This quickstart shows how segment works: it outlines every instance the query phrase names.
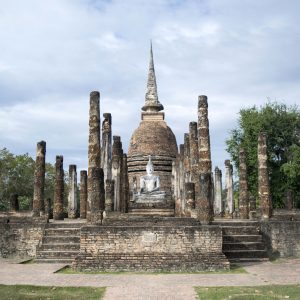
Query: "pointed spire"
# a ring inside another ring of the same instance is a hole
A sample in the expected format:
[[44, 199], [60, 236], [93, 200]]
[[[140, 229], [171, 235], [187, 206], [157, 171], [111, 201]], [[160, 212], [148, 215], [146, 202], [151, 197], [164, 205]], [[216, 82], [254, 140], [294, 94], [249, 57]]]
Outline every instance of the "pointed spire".
[[156, 80], [154, 65], [153, 54], [152, 45], [152, 41], [150, 41], [150, 58], [148, 75], [147, 90], [145, 97], [145, 104], [142, 108], [143, 111], [151, 111], [151, 112], [155, 111], [159, 111], [164, 109], [162, 104], [159, 102], [158, 98]]

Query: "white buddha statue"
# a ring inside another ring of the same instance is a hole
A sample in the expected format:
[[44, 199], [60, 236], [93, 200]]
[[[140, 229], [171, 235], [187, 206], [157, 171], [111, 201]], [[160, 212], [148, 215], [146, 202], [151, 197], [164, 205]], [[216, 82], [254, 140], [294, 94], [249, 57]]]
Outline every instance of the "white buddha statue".
[[151, 156], [149, 156], [149, 160], [146, 167], [147, 175], [141, 176], [140, 179], [140, 194], [158, 194], [165, 193], [159, 191], [160, 187], [160, 180], [159, 176], [157, 176], [153, 175], [154, 169], [153, 164], [151, 158]]

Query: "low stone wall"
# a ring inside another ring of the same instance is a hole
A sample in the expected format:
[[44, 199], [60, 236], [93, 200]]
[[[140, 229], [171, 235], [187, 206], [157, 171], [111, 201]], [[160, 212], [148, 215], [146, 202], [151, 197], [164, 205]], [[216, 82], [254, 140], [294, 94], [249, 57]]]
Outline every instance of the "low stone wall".
[[291, 256], [296, 257], [300, 257], [300, 221], [275, 220], [268, 220], [270, 221], [261, 222], [261, 231], [263, 235], [263, 238], [269, 250], [270, 254], [277, 256], [284, 257], [289, 257]]
[[36, 257], [36, 248], [42, 240], [43, 232], [46, 224], [45, 220], [35, 219], [28, 215], [19, 213], [18, 215], [4, 214], [0, 215], [0, 257], [6, 258], [9, 257]]
[[80, 249], [80, 253], [77, 257], [73, 265], [74, 268], [89, 270], [94, 269], [109, 271], [115, 270], [138, 271], [191, 271], [225, 269], [229, 268], [229, 263], [222, 251], [222, 232], [220, 227], [216, 226], [179, 226], [175, 227], [159, 226], [85, 226], [81, 228]]

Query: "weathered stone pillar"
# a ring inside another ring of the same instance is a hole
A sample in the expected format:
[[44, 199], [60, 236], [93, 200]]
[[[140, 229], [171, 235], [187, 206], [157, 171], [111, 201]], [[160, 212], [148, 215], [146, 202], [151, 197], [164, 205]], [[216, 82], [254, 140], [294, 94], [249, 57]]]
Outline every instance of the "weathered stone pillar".
[[184, 154], [183, 158], [184, 174], [184, 182], [190, 182], [190, 176], [191, 178], [190, 171], [190, 148], [189, 135], [190, 134], [186, 133], [184, 135]]
[[128, 172], [127, 159], [127, 155], [125, 154], [123, 154], [123, 158], [122, 175], [122, 191], [123, 197], [122, 201], [123, 201], [121, 209], [121, 211], [125, 213], [128, 212], [129, 198], [129, 185]]
[[191, 217], [192, 211], [193, 210], [195, 209], [195, 184], [191, 182], [187, 182], [186, 184], [185, 182], [185, 197], [186, 201], [185, 212], [185, 216], [190, 217]]
[[81, 219], [85, 219], [86, 218], [87, 208], [87, 171], [85, 170], [81, 170], [80, 173], [80, 217]]
[[231, 162], [230, 164], [230, 160], [225, 160], [225, 181], [226, 199], [225, 212], [227, 217], [232, 217], [232, 215], [235, 209], [234, 199], [233, 182], [233, 168]]
[[240, 218], [243, 219], [248, 219], [249, 217], [249, 196], [248, 191], [247, 172], [246, 157], [245, 152], [243, 148], [241, 148], [239, 152], [239, 210]]
[[51, 198], [47, 198], [45, 202], [45, 213], [48, 217], [48, 219], [54, 218], [53, 217], [52, 207]]
[[272, 215], [272, 207], [269, 182], [269, 177], [267, 163], [267, 138], [265, 133], [261, 132], [258, 137], [258, 191], [261, 213], [261, 219], [269, 219]]
[[222, 199], [222, 171], [217, 167], [215, 167], [215, 171], [214, 176], [215, 176], [214, 187], [215, 185], [214, 194], [214, 215], [217, 216], [222, 216], [224, 212], [224, 209]]
[[199, 181], [200, 189], [198, 192], [198, 195], [195, 201], [195, 205], [197, 209], [197, 217], [199, 221], [203, 224], [209, 224], [213, 219], [211, 200], [211, 173], [200, 173], [199, 177]]
[[[102, 167], [100, 170], [100, 191], [99, 208], [102, 213], [105, 209], [105, 191], [104, 174]], [[101, 215], [102, 217], [102, 214]]]
[[102, 124], [102, 139], [101, 160], [101, 168], [103, 169], [104, 175], [104, 181], [105, 183], [107, 179], [112, 179], [112, 132], [111, 128], [112, 124], [111, 115], [110, 113], [105, 113], [103, 114], [104, 120]]
[[213, 218], [213, 205], [212, 192], [211, 163], [210, 140], [209, 130], [208, 109], [207, 96], [199, 96], [198, 101], [198, 143], [199, 157], [198, 172], [199, 170], [198, 180], [196, 183], [196, 198], [195, 203], [196, 207], [199, 221], [207, 224], [211, 222]]
[[56, 220], [63, 220], [64, 218], [63, 204], [64, 192], [64, 179], [63, 160], [63, 156], [56, 156], [55, 171], [55, 180], [53, 208], [53, 219]]
[[[100, 169], [101, 163], [101, 157], [100, 134], [100, 94], [97, 90], [90, 93], [90, 99], [89, 122], [89, 134], [88, 157], [88, 190], [87, 213], [87, 217], [89, 220], [89, 214], [93, 211], [91, 210], [92, 206], [92, 198], [90, 197], [95, 197], [96, 194], [90, 195], [89, 191], [94, 190], [94, 185], [97, 183], [93, 182], [95, 176], [100, 174], [100, 170], [95, 169]], [[100, 198], [97, 199], [99, 204]], [[92, 168], [94, 171], [92, 176]]]
[[208, 111], [208, 107], [207, 96], [199, 96], [198, 101], [198, 138], [199, 160], [199, 169], [200, 173], [207, 173], [211, 174], [212, 169], [211, 166], [211, 162], [210, 141], [209, 128]]
[[68, 218], [73, 219], [77, 217], [77, 174], [76, 165], [69, 165], [69, 186], [68, 205]]
[[117, 211], [121, 211], [122, 196], [122, 179], [123, 155], [122, 144], [120, 136], [113, 136], [113, 140], [112, 159], [112, 178], [114, 181], [114, 210]]
[[198, 171], [198, 165], [199, 161], [198, 159], [199, 155], [198, 150], [198, 135], [197, 122], [190, 122], [189, 125], [189, 133], [190, 153], [190, 158], [191, 182], [195, 182], [194, 183], [198, 180], [198, 175], [197, 177]]
[[185, 178], [184, 161], [184, 145], [182, 144], [180, 144], [179, 151], [180, 151], [179, 155], [179, 159], [178, 174], [179, 174], [178, 179], [179, 180], [178, 182], [179, 192], [178, 190], [179, 196], [179, 201], [178, 199], [179, 207], [179, 215], [182, 216], [184, 212], [185, 208], [185, 200], [184, 196], [185, 196], [184, 190], [185, 186], [184, 187], [185, 182]]
[[33, 217], [37, 217], [44, 214], [45, 210], [44, 201], [44, 196], [45, 174], [45, 161], [46, 147], [46, 143], [45, 141], [37, 142], [36, 160], [34, 176], [34, 185], [33, 206]]
[[290, 189], [287, 189], [285, 192], [285, 209], [290, 210], [294, 209], [295, 207], [295, 194], [294, 190]]
[[12, 194], [10, 197], [10, 211], [15, 212], [19, 211], [19, 207], [18, 194]]
[[99, 214], [100, 208], [101, 188], [101, 175], [103, 175], [103, 169], [101, 173], [101, 169], [97, 167], [92, 167], [89, 172], [88, 179], [88, 197], [90, 200], [90, 214], [88, 217], [90, 222], [91, 220], [95, 221], [95, 220], [94, 216], [98, 214]]
[[108, 179], [106, 179], [105, 197], [105, 211], [109, 212], [114, 210], [114, 180]]

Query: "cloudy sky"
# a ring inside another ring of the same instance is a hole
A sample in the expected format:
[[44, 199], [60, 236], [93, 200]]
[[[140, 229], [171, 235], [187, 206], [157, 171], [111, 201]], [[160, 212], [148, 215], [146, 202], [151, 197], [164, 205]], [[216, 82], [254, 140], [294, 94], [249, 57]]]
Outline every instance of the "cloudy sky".
[[101, 113], [111, 112], [113, 119], [113, 135], [121, 135], [126, 153], [131, 134], [140, 122], [140, 109], [144, 103], [149, 55], [149, 42], [152, 38], [159, 98], [165, 108], [166, 120], [176, 135], [178, 144], [183, 142], [183, 135], [188, 129], [188, 123], [197, 119], [197, 96], [203, 94], [208, 96], [213, 165], [221, 167], [228, 156], [225, 150], [225, 140], [230, 130], [236, 126], [237, 114], [241, 108], [264, 104], [268, 99], [282, 101], [288, 104], [300, 103], [300, 0], [294, 0], [153, 0], [43, 0], [0, 0], [0, 148], [6, 147], [15, 154], [28, 153], [34, 157], [36, 142], [44, 139], [47, 143], [47, 161], [54, 163], [56, 153], [64, 155], [66, 170], [69, 163], [77, 164], [79, 169], [87, 168], [88, 113], [89, 92], [98, 89], [101, 94]]

